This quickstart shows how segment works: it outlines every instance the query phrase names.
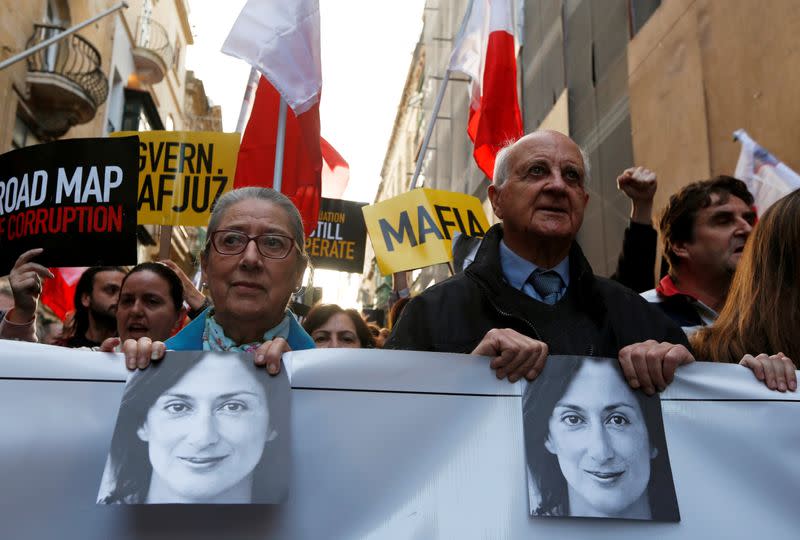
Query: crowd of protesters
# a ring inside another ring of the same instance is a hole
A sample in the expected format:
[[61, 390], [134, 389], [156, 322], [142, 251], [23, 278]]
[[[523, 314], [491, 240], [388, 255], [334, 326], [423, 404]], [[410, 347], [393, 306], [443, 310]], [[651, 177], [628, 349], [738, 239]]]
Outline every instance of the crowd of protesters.
[[[74, 311], [56, 339], [36, 335], [37, 309], [44, 280], [54, 277], [48, 269], [35, 262], [41, 248], [22, 253], [8, 277], [12, 296], [8, 310], [0, 310], [0, 338], [49, 342], [64, 346], [123, 352], [129, 369], [143, 368], [172, 350], [251, 351], [256, 363], [277, 374], [283, 352], [320, 347], [381, 348], [468, 353], [487, 356], [497, 378], [535, 380], [550, 354], [616, 357], [630, 386], [651, 394], [666, 388], [679, 366], [698, 360], [742, 364], [774, 391], [795, 391], [800, 345], [797, 337], [800, 270], [797, 248], [800, 237], [800, 193], [795, 192], [772, 206], [757, 224], [752, 196], [743, 182], [727, 175], [693, 183], [672, 195], [655, 231], [651, 219], [657, 182], [654, 172], [641, 167], [627, 169], [617, 179], [618, 186], [632, 201], [631, 221], [625, 232], [617, 269], [609, 279], [595, 275], [576, 240], [589, 199], [588, 186], [593, 182], [586, 153], [567, 136], [551, 131], [536, 131], [500, 150], [487, 196], [499, 221], [482, 239], [459, 237], [454, 243], [454, 276], [410, 298], [404, 273], [396, 275], [388, 329], [366, 321], [357, 311], [330, 304], [315, 305], [300, 322], [289, 308], [292, 295], [300, 289], [308, 263], [300, 214], [288, 198], [268, 188], [241, 188], [220, 197], [209, 219], [206, 243], [199, 258], [204, 284], [199, 291], [174, 262], [144, 262], [127, 271], [116, 267], [93, 267], [84, 272], [75, 288]], [[659, 232], [663, 247], [662, 279], [654, 279]]]

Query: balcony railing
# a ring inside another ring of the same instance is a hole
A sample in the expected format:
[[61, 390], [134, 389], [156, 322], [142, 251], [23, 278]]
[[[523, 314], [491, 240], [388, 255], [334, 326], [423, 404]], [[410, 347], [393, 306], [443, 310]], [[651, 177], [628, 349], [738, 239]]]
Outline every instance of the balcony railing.
[[[40, 73], [57, 75], [75, 84], [93, 104], [95, 110], [100, 105], [105, 102], [108, 94], [108, 81], [101, 69], [101, 57], [97, 49], [84, 38], [76, 34], [73, 34], [27, 58], [29, 73]], [[60, 26], [41, 24], [35, 24], [33, 34], [26, 45], [29, 48], [66, 29]]]
[[[173, 50], [168, 33], [164, 27], [150, 16], [139, 16], [137, 20], [135, 39], [134, 59], [140, 76], [145, 82], [154, 83], [160, 82], [173, 62]], [[156, 63], [153, 57], [159, 61]]]

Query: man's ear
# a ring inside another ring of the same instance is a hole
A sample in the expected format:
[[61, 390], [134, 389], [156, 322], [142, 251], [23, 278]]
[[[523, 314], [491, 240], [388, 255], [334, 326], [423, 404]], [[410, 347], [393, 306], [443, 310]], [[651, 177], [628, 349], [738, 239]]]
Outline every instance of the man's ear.
[[148, 424], [146, 419], [141, 426], [137, 430], [137, 435], [139, 439], [143, 442], [149, 442], [149, 429]]
[[687, 247], [688, 242], [682, 241], [679, 242], [671, 243], [670, 246], [671, 251], [678, 257], [682, 259], [688, 259], [690, 256]]
[[658, 448], [657, 448], [653, 446], [652, 445], [650, 454], [651, 460], [656, 458], [658, 455]]
[[496, 188], [495, 184], [490, 184], [487, 190], [488, 197], [494, 212], [498, 219], [503, 220], [502, 210], [499, 206], [500, 189]]
[[81, 303], [83, 307], [88, 309], [91, 302], [91, 295], [86, 293], [81, 294]]

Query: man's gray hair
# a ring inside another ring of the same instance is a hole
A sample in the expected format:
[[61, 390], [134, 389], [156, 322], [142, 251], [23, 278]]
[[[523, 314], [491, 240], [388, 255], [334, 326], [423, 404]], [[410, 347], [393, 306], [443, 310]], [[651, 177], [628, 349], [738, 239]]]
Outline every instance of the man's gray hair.
[[[305, 251], [305, 238], [302, 218], [298, 210], [289, 198], [281, 193], [270, 188], [260, 187], [245, 187], [232, 190], [220, 197], [215, 204], [210, 217], [207, 229], [208, 238], [219, 228], [222, 218], [228, 209], [236, 204], [248, 200], [262, 200], [276, 205], [283, 209], [289, 218], [290, 225], [294, 239], [300, 250], [301, 258], [307, 263], [308, 257]], [[202, 254], [206, 256], [211, 245], [207, 242]]]
[[[496, 188], [501, 188], [507, 179], [509, 174], [508, 165], [508, 158], [512, 149], [516, 144], [537, 133], [538, 132], [532, 132], [515, 141], [511, 140], [507, 142], [501, 150], [496, 154], [493, 176], [493, 183]], [[584, 185], [589, 183], [591, 177], [590, 173], [591, 169], [589, 155], [582, 147], [576, 144], [578, 146], [584, 165]]]

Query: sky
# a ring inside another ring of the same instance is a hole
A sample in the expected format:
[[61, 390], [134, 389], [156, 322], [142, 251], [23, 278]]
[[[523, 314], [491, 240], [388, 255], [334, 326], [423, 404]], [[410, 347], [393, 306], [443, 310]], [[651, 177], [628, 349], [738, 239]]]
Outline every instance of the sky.
[[[344, 199], [372, 203], [379, 183], [381, 168], [413, 52], [421, 32], [424, 0], [320, 0], [321, 35], [323, 83], [320, 108], [322, 136], [335, 147], [350, 165], [350, 180]], [[203, 81], [206, 93], [214, 105], [222, 105], [224, 131], [235, 131], [250, 68], [245, 62], [218, 52], [245, 2], [241, 0], [190, 0], [190, 18], [195, 44], [187, 48], [186, 67]], [[361, 276], [321, 270], [315, 273], [314, 284], [323, 287], [323, 302], [337, 302], [344, 307], [356, 307], [356, 294]]]

